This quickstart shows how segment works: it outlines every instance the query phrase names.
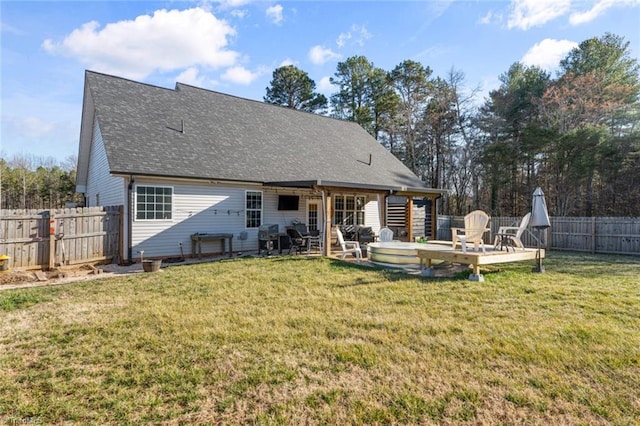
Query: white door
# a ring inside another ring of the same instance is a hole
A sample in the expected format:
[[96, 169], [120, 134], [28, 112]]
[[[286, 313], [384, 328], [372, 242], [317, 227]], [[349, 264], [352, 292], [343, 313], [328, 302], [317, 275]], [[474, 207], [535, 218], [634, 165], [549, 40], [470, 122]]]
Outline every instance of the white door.
[[323, 216], [322, 211], [322, 204], [321, 200], [312, 199], [314, 200], [308, 200], [307, 207], [307, 225], [309, 231], [321, 231], [322, 225]]

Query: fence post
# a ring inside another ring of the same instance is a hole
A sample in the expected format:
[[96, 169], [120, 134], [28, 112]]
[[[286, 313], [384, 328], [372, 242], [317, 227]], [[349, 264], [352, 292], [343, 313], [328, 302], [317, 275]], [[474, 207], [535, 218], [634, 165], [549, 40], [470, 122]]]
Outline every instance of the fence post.
[[596, 249], [596, 219], [595, 217], [591, 217], [591, 253], [595, 255]]
[[50, 270], [54, 269], [55, 265], [55, 242], [56, 244], [55, 235], [55, 220], [53, 211], [49, 210], [49, 250], [48, 269]]

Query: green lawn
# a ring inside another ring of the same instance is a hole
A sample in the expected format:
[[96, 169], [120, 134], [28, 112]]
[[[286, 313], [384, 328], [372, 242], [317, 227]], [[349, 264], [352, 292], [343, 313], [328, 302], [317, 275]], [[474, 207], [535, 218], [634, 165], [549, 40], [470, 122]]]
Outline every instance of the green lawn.
[[140, 274], [53, 287], [0, 291], [0, 424], [36, 423], [121, 424], [159, 423], [178, 424], [596, 424], [635, 425], [640, 417], [640, 258], [579, 255], [548, 252], [543, 275], [531, 273], [532, 261], [484, 268], [486, 283], [469, 282], [466, 271], [451, 279], [429, 279], [353, 265], [329, 259], [298, 257], [235, 260], [167, 268], [155, 274]]

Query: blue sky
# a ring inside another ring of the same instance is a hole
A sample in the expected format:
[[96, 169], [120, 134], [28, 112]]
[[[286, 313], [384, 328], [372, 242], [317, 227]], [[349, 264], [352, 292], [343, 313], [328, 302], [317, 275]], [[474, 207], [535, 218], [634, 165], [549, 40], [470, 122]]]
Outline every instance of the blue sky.
[[408, 58], [432, 68], [434, 76], [445, 77], [452, 68], [464, 72], [468, 89], [480, 88], [477, 103], [499, 84], [498, 77], [517, 61], [540, 66], [553, 73], [560, 59], [581, 41], [611, 32], [630, 42], [632, 55], [638, 59], [640, 52], [640, 0], [533, 0], [341, 1], [271, 1], [229, 0], [198, 2], [168, 1], [0, 1], [1, 43], [1, 111], [0, 154], [6, 159], [25, 154], [61, 161], [77, 153], [83, 92], [84, 70], [88, 69], [170, 88], [179, 82], [261, 101], [274, 69], [285, 64], [293, 64], [307, 72], [317, 85], [317, 90], [329, 96], [336, 88], [328, 83], [338, 62], [355, 55], [364, 55], [378, 67], [389, 70]]

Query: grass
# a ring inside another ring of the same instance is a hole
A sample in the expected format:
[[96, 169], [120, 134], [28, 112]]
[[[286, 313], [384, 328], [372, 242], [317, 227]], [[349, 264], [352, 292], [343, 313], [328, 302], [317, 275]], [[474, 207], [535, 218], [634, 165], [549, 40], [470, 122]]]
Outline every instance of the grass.
[[428, 279], [347, 264], [335, 260], [298, 257], [235, 260], [168, 268], [157, 274], [143, 274], [62, 286], [0, 291], [0, 423], [167, 424], [599, 424], [634, 425], [640, 416], [640, 258], [549, 253], [544, 274], [531, 274], [531, 261], [484, 269], [486, 283], [466, 281], [466, 274], [449, 279]]

